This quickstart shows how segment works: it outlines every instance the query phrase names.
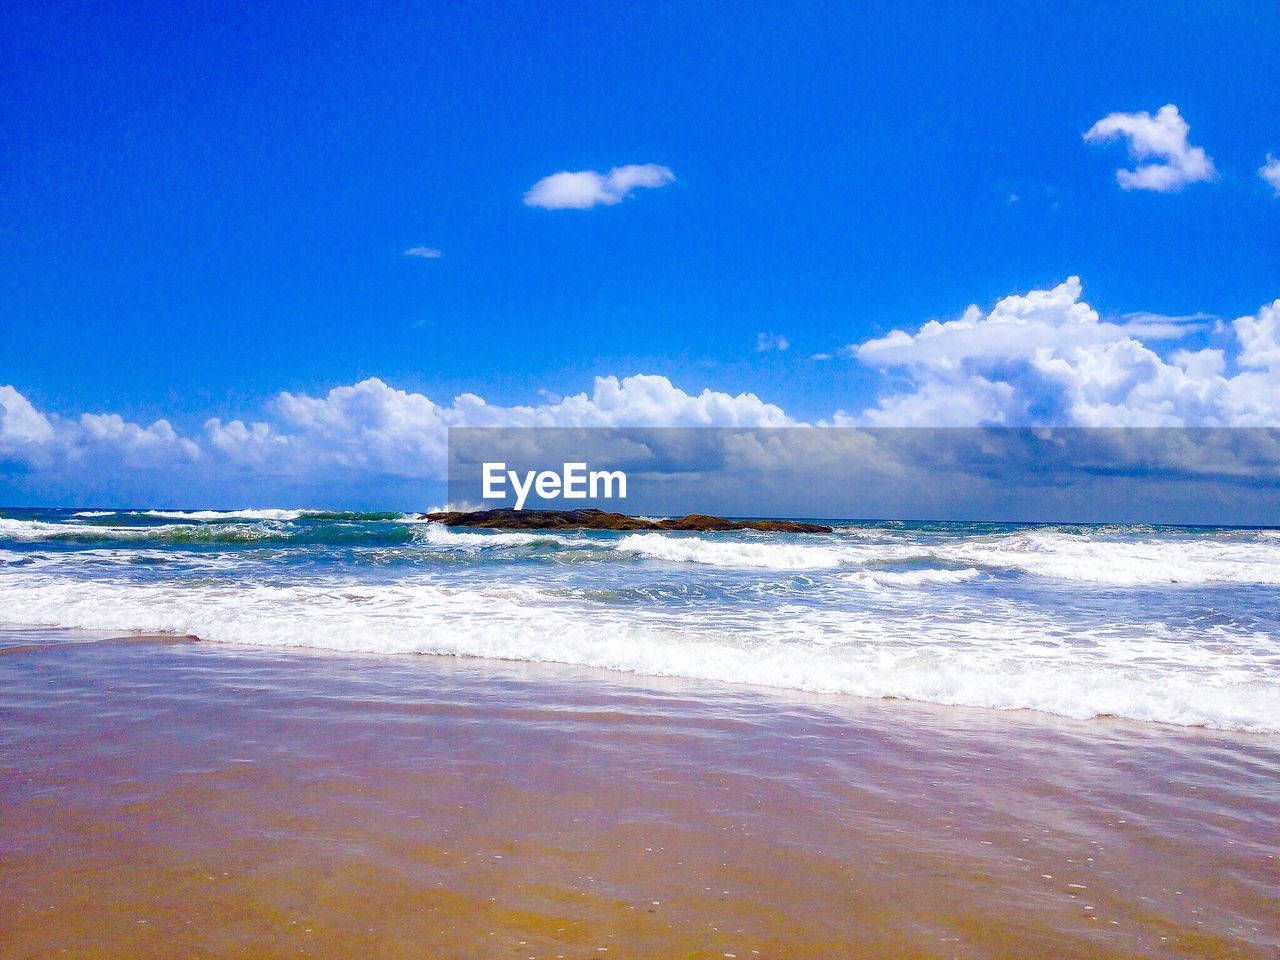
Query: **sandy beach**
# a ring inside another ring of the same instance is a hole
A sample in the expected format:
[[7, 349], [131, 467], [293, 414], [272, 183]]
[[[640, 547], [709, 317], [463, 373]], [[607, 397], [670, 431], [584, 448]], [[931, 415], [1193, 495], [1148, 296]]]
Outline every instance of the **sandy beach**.
[[625, 676], [585, 668], [432, 657], [293, 652], [67, 631], [7, 630], [0, 655], [0, 934], [5, 957], [788, 957], [1272, 957], [1280, 946], [1276, 883], [1280, 870], [1280, 748], [1273, 737], [1101, 719], [1089, 721]]

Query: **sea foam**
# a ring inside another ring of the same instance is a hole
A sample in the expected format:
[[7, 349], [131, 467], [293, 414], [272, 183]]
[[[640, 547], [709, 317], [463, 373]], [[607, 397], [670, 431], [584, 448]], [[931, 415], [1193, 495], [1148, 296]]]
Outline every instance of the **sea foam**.
[[617, 543], [617, 550], [657, 560], [718, 566], [783, 570], [810, 570], [836, 567], [850, 557], [837, 548], [769, 542], [745, 542], [737, 540], [713, 539], [691, 536], [677, 536], [661, 533], [630, 534]]
[[1016, 570], [1035, 576], [1073, 582], [1122, 585], [1202, 584], [1221, 583], [1254, 584], [1280, 584], [1280, 542], [1258, 536], [1245, 543], [1175, 535], [1161, 540], [1146, 538], [1089, 536], [1057, 532], [1035, 532], [951, 541], [932, 547], [931, 554], [942, 560]]
[[15, 622], [106, 630], [191, 634], [211, 641], [279, 647], [311, 647], [384, 654], [436, 654], [575, 664], [634, 673], [999, 709], [1033, 709], [1078, 718], [1108, 716], [1254, 732], [1280, 732], [1280, 672], [1252, 649], [1230, 654], [1170, 643], [1158, 631], [1119, 639], [1100, 634], [1077, 638], [1042, 617], [949, 621], [868, 613], [843, 617], [820, 610], [778, 610], [775, 619], [715, 612], [596, 608], [548, 589], [510, 584], [460, 589], [426, 582], [374, 585], [357, 582], [241, 587], [116, 583], [40, 574], [20, 577], [4, 574], [5, 618]]
[[398, 654], [418, 653], [562, 662], [632, 673], [1000, 709], [1034, 709], [1072, 717], [1106, 716], [1280, 734], [1280, 631], [1275, 617], [1280, 579], [1280, 543], [1270, 531], [897, 525], [820, 536], [730, 532], [717, 534], [461, 530], [395, 514], [331, 514], [264, 511], [220, 523], [188, 510], [180, 519], [136, 513], [78, 518], [69, 511], [26, 511], [0, 518], [0, 615], [12, 623], [113, 631], [191, 634], [216, 642]]

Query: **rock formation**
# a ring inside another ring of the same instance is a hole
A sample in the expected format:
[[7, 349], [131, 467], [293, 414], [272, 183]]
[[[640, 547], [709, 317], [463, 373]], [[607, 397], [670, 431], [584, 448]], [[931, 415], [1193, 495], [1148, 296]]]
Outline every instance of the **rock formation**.
[[832, 528], [824, 525], [794, 521], [757, 519], [737, 520], [698, 514], [692, 514], [676, 519], [650, 520], [594, 509], [562, 510], [517, 510], [506, 508], [471, 512], [452, 511], [423, 514], [422, 518], [447, 525], [480, 528], [529, 530], [594, 529], [632, 531], [715, 531], [752, 530], [793, 533], [830, 533]]

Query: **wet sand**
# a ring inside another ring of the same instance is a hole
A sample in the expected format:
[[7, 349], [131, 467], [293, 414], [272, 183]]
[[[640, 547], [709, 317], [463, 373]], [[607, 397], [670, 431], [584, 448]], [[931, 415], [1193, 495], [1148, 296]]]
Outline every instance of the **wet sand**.
[[1275, 957], [1280, 946], [1280, 739], [1107, 720], [1084, 721], [640, 678], [578, 668], [436, 658], [334, 655], [12, 630], [0, 632], [0, 944], [3, 957], [772, 958], [895, 957]]

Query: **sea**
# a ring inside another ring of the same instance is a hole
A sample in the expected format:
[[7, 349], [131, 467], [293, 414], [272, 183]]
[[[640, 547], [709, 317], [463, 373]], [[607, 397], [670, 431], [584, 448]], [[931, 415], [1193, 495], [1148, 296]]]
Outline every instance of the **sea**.
[[61, 643], [108, 633], [175, 636], [270, 650], [309, 648], [398, 657], [420, 655], [576, 665], [635, 675], [1007, 711], [1032, 711], [1078, 719], [1101, 717], [1260, 734], [1280, 733], [1280, 530], [1255, 528], [829, 520], [830, 534], [492, 531], [446, 527], [411, 514], [268, 509], [228, 510], [0, 509], [0, 646], [30, 642], [31, 628], [55, 628]]

